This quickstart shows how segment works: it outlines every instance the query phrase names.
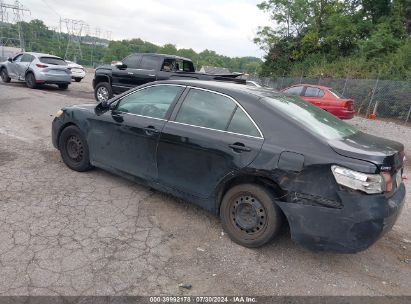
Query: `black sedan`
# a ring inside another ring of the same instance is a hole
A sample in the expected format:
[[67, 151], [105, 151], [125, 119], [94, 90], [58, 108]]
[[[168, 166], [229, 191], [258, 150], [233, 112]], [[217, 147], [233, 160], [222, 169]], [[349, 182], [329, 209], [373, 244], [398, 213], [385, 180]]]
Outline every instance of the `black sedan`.
[[392, 227], [404, 204], [405, 188], [402, 179], [404, 155], [404, 146], [400, 143], [365, 134], [328, 113], [297, 98], [285, 96], [268, 89], [221, 82], [175, 80], [150, 83], [131, 90], [106, 102], [95, 105], [90, 104], [67, 107], [58, 112], [52, 126], [52, 139], [66, 165], [75, 171], [86, 171], [95, 166], [190, 201], [220, 216], [223, 226], [233, 241], [248, 247], [259, 247], [277, 236], [282, 225], [288, 222], [293, 240], [312, 250], [325, 250], [337, 252], [356, 252], [367, 248]]

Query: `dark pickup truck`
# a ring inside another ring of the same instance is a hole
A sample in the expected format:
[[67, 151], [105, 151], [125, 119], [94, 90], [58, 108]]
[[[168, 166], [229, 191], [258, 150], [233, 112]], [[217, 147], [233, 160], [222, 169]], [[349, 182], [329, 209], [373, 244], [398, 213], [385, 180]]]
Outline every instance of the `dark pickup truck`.
[[109, 99], [115, 94], [120, 94], [134, 87], [150, 82], [159, 80], [178, 79], [190, 79], [211, 80], [230, 81], [238, 83], [245, 84], [245, 80], [239, 78], [240, 74], [213, 75], [195, 72], [193, 62], [189, 59], [172, 55], [156, 54], [140, 54], [136, 53], [128, 56], [121, 62], [114, 64], [101, 66], [96, 69], [93, 81], [94, 94], [97, 101], [105, 101]]

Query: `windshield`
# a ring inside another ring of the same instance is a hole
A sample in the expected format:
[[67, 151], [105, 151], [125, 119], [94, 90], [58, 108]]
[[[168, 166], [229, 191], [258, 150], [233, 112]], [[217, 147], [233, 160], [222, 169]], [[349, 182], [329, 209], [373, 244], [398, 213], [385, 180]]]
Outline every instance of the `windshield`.
[[282, 112], [292, 119], [297, 121], [310, 131], [328, 140], [339, 139], [344, 138], [357, 133], [357, 129], [337, 118], [331, 114], [297, 97], [288, 96], [286, 97], [276, 96], [262, 98], [268, 103], [268, 104], [277, 110]]

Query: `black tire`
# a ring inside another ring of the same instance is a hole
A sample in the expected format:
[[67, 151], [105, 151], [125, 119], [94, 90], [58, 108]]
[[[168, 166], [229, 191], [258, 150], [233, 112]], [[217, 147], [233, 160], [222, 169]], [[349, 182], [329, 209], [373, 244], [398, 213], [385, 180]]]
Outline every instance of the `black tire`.
[[252, 248], [259, 247], [269, 242], [279, 233], [283, 220], [283, 216], [281, 211], [274, 201], [274, 195], [267, 189], [262, 186], [254, 184], [242, 184], [232, 187], [224, 196], [220, 208], [220, 218], [224, 229], [233, 241], [243, 246]]
[[29, 72], [26, 76], [25, 78], [27, 87], [33, 89], [34, 89], [38, 86], [37, 85], [35, 77], [33, 73]]
[[69, 85], [67, 84], [58, 84], [58, 88], [62, 90], [67, 90]]
[[106, 101], [112, 98], [113, 96], [112, 89], [109, 83], [107, 82], [101, 82], [97, 84], [94, 91], [94, 94], [96, 101], [101, 102]]
[[74, 78], [75, 82], [81, 82], [82, 78]]
[[9, 76], [6, 68], [2, 68], [4, 69], [1, 69], [0, 73], [2, 81], [6, 83], [10, 83], [11, 79]]
[[75, 126], [67, 126], [62, 132], [59, 138], [59, 147], [62, 159], [65, 164], [71, 169], [79, 172], [83, 172], [91, 169], [92, 167], [89, 160], [89, 152], [87, 143], [84, 137], [79, 129]]

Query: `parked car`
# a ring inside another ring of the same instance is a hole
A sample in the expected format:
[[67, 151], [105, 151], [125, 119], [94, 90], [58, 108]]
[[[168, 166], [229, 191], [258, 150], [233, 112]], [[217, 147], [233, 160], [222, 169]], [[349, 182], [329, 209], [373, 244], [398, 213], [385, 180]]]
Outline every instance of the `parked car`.
[[307, 248], [340, 252], [355, 252], [366, 249], [393, 226], [404, 204], [405, 188], [402, 180], [404, 153], [404, 146], [397, 142], [365, 134], [328, 113], [300, 99], [267, 89], [214, 81], [175, 80], [150, 83], [131, 90], [106, 102], [65, 107], [58, 112], [52, 124], [52, 141], [67, 166], [76, 171], [86, 171], [95, 166], [190, 201], [220, 216], [224, 229], [236, 243], [249, 247], [258, 247], [268, 242], [278, 235], [283, 221], [288, 221], [293, 239]]
[[147, 83], [160, 80], [175, 79], [192, 79], [213, 80], [230, 81], [245, 84], [245, 80], [238, 78], [243, 75], [237, 73], [231, 74], [212, 75], [201, 73], [196, 73], [193, 62], [189, 59], [172, 55], [158, 54], [140, 54], [136, 53], [128, 56], [122, 61], [113, 61], [111, 65], [107, 65], [101, 66], [96, 69], [93, 81], [93, 87], [95, 94], [95, 99], [100, 102], [112, 98], [114, 94], [120, 94], [134, 87]]
[[67, 89], [71, 81], [71, 73], [66, 62], [61, 58], [52, 55], [39, 53], [27, 52], [20, 53], [4, 62], [0, 64], [0, 74], [3, 82], [10, 82], [12, 79], [26, 83], [27, 87], [34, 89], [41, 84], [56, 84], [61, 89]]
[[327, 111], [341, 119], [349, 119], [353, 118], [355, 113], [354, 108], [354, 104], [352, 99], [347, 99], [334, 90], [328, 87], [316, 85], [300, 84], [289, 87], [281, 91], [287, 94], [298, 96], [304, 100]]
[[77, 82], [80, 82], [84, 77], [85, 79], [86, 74], [85, 70], [83, 66], [71, 61], [66, 60], [67, 63], [70, 70], [71, 70], [72, 78], [73, 79]]

